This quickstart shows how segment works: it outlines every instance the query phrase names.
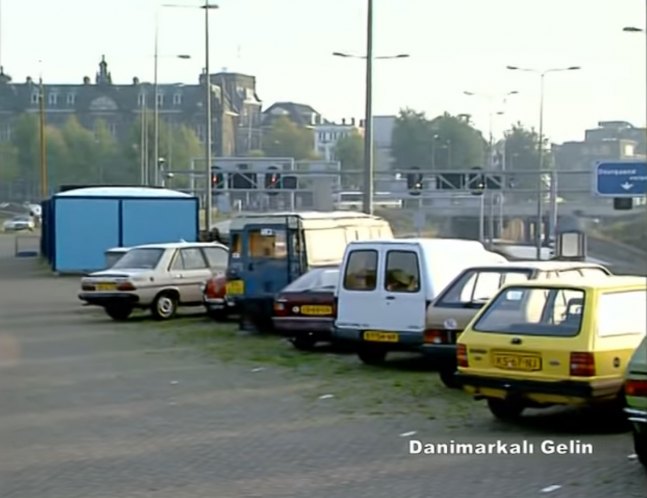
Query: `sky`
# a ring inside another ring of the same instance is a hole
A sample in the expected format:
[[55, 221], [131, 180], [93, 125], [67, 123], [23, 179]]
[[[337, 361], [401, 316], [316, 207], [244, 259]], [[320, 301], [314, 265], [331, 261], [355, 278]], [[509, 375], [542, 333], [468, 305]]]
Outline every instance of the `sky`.
[[[493, 119], [492, 132], [498, 136], [515, 121], [537, 129], [539, 118], [539, 75], [505, 69], [508, 64], [536, 69], [582, 66], [580, 71], [551, 73], [545, 77], [544, 133], [555, 142], [583, 139], [584, 131], [603, 120], [624, 120], [643, 127], [646, 119], [646, 35], [621, 31], [624, 26], [646, 26], [645, 0], [374, 0], [374, 55], [411, 54], [408, 59], [375, 61], [374, 71], [373, 108], [375, 115], [393, 115], [406, 106], [433, 117], [444, 112], [467, 113], [485, 134], [489, 133], [490, 112], [504, 111]], [[159, 19], [159, 81], [163, 83], [196, 83], [204, 65], [204, 10], [196, 8], [201, 0], [1, 0], [0, 62], [16, 83], [41, 75], [47, 83], [80, 83], [85, 75], [94, 77], [101, 55], [105, 54], [114, 82], [128, 84], [134, 76], [152, 82], [156, 11]], [[248, 73], [257, 77], [257, 92], [266, 107], [279, 100], [309, 104], [329, 120], [363, 116], [365, 71], [363, 60], [332, 57], [333, 51], [364, 55], [366, 50], [366, 0], [219, 0], [219, 9], [210, 11], [210, 70]], [[518, 91], [503, 105], [500, 98], [468, 97], [463, 91], [496, 96]], [[176, 59], [176, 54], [190, 54], [189, 60]], [[170, 7], [166, 4], [184, 5], [190, 8]]]

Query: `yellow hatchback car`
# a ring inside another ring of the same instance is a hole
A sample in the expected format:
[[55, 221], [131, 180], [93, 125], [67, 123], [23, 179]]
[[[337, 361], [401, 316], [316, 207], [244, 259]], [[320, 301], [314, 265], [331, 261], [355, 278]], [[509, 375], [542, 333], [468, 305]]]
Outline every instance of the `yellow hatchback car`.
[[505, 286], [496, 295], [473, 319], [459, 338], [457, 345], [458, 380], [466, 391], [478, 399], [486, 399], [492, 415], [503, 420], [519, 417], [525, 408], [538, 408], [556, 405], [584, 405], [602, 402], [623, 402], [623, 377], [631, 355], [646, 334], [647, 320], [647, 281], [646, 277], [607, 276], [564, 280], [532, 281]]

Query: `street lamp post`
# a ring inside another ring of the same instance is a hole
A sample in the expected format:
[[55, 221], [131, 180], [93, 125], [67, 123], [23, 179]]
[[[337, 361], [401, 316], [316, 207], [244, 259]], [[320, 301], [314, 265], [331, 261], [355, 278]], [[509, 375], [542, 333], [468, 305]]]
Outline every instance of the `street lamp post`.
[[373, 180], [374, 172], [373, 139], [372, 89], [373, 67], [373, 61], [379, 59], [389, 59], [408, 58], [409, 54], [400, 54], [393, 56], [373, 56], [373, 0], [367, 0], [367, 23], [366, 56], [358, 56], [340, 52], [333, 52], [334, 56], [349, 58], [365, 59], [366, 65], [364, 135], [364, 184], [363, 211], [367, 214], [373, 214]]
[[[541, 70], [526, 68], [515, 66], [507, 66], [507, 70], [529, 72], [539, 75], [540, 79], [540, 99], [539, 122], [538, 153], [538, 171], [537, 202], [537, 218], [536, 241], [536, 256], [537, 260], [541, 260], [541, 255], [543, 231], [543, 173], [544, 135], [543, 131], [544, 117], [544, 98], [545, 76], [550, 73], [559, 72], [580, 70], [581, 66], [573, 66]], [[553, 179], [557, 176], [553, 174]]]

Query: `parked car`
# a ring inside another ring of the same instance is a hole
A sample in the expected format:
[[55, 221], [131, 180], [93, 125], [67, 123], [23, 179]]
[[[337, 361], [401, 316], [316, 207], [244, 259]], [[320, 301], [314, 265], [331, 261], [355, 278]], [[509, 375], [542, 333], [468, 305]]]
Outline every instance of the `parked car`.
[[287, 286], [278, 294], [274, 302], [274, 311], [273, 322], [275, 330], [289, 337], [296, 349], [308, 350], [314, 347], [319, 341], [330, 341], [331, 337], [335, 314], [334, 292], [337, 286], [339, 275], [339, 267], [323, 267], [309, 271]]
[[203, 288], [203, 302], [208, 316], [217, 321], [224, 321], [228, 319], [230, 315], [238, 313], [238, 308], [234, 302], [226, 296], [226, 287], [227, 281], [225, 273], [218, 273], [206, 281]]
[[647, 311], [647, 284], [644, 277], [607, 276], [573, 279], [541, 280], [507, 285], [482, 309], [459, 337], [457, 346], [458, 380], [466, 391], [478, 399], [486, 399], [491, 413], [500, 420], [518, 418], [526, 407], [540, 408], [555, 405], [594, 405], [603, 403], [620, 410], [624, 403], [623, 387], [625, 370], [632, 354], [645, 335]]
[[470, 240], [448, 239], [393, 239], [380, 241], [354, 241], [348, 244], [341, 267], [341, 281], [336, 291], [337, 303], [337, 315], [333, 335], [335, 339], [357, 349], [358, 356], [366, 364], [377, 364], [383, 362], [390, 351], [413, 351], [418, 352], [423, 340], [427, 306], [457, 274], [473, 264], [492, 264], [507, 261], [503, 256], [486, 250], [480, 242]]
[[592, 263], [556, 261], [516, 261], [490, 265], [474, 267], [465, 270], [446, 287], [427, 309], [426, 328], [420, 350], [438, 367], [441, 379], [447, 387], [458, 387], [455, 380], [456, 364], [456, 339], [475, 315], [498, 291], [501, 287], [507, 284], [539, 279], [553, 279], [611, 274], [610, 270], [600, 265]]
[[135, 308], [150, 309], [154, 318], [160, 320], [166, 320], [174, 316], [179, 306], [202, 306], [202, 286], [213, 274], [225, 272], [228, 258], [226, 246], [216, 243], [199, 243], [177, 242], [175, 243], [153, 244], [133, 247], [110, 269], [93, 273], [81, 279], [81, 291], [78, 297], [87, 304], [102, 306], [108, 315], [115, 320], [126, 320]]
[[17, 215], [3, 223], [3, 228], [4, 232], [16, 232], [26, 230], [33, 231], [35, 227], [35, 223], [33, 217], [29, 215]]
[[647, 468], [647, 337], [645, 337], [642, 342], [633, 355], [627, 369], [627, 374], [625, 382], [625, 394], [627, 405], [626, 412], [632, 425], [635, 451], [640, 462]]

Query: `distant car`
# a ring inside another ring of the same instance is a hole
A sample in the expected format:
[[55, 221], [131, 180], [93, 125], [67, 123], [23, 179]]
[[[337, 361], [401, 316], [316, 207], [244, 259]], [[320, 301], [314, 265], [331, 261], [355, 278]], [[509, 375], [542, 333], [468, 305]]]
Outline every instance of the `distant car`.
[[228, 251], [226, 246], [216, 243], [196, 243], [178, 242], [176, 243], [155, 244], [132, 247], [109, 269], [93, 273], [81, 279], [81, 291], [78, 297], [87, 304], [102, 306], [110, 317], [119, 321], [126, 320], [135, 308], [150, 309], [154, 318], [160, 320], [170, 319], [174, 316], [179, 306], [202, 306], [202, 288], [205, 282], [215, 274], [222, 273], [226, 270]]
[[339, 279], [339, 267], [321, 267], [309, 271], [284, 288], [277, 296], [274, 303], [274, 309], [273, 322], [275, 330], [289, 337], [294, 346], [298, 349], [305, 350], [311, 349], [318, 341], [330, 341], [335, 315], [334, 293]]
[[635, 451], [640, 462], [647, 468], [647, 338], [644, 338], [641, 344], [636, 350], [627, 368], [627, 372], [625, 382], [625, 396], [627, 403], [625, 410], [632, 425]]
[[217, 321], [225, 321], [231, 314], [235, 314], [238, 310], [236, 304], [231, 299], [227, 299], [226, 294], [226, 287], [227, 281], [225, 273], [220, 273], [207, 280], [203, 287], [203, 302], [208, 316]]
[[28, 215], [18, 215], [8, 220], [3, 223], [3, 230], [6, 232], [14, 232], [26, 230], [31, 231], [35, 229], [35, 223], [32, 217]]

